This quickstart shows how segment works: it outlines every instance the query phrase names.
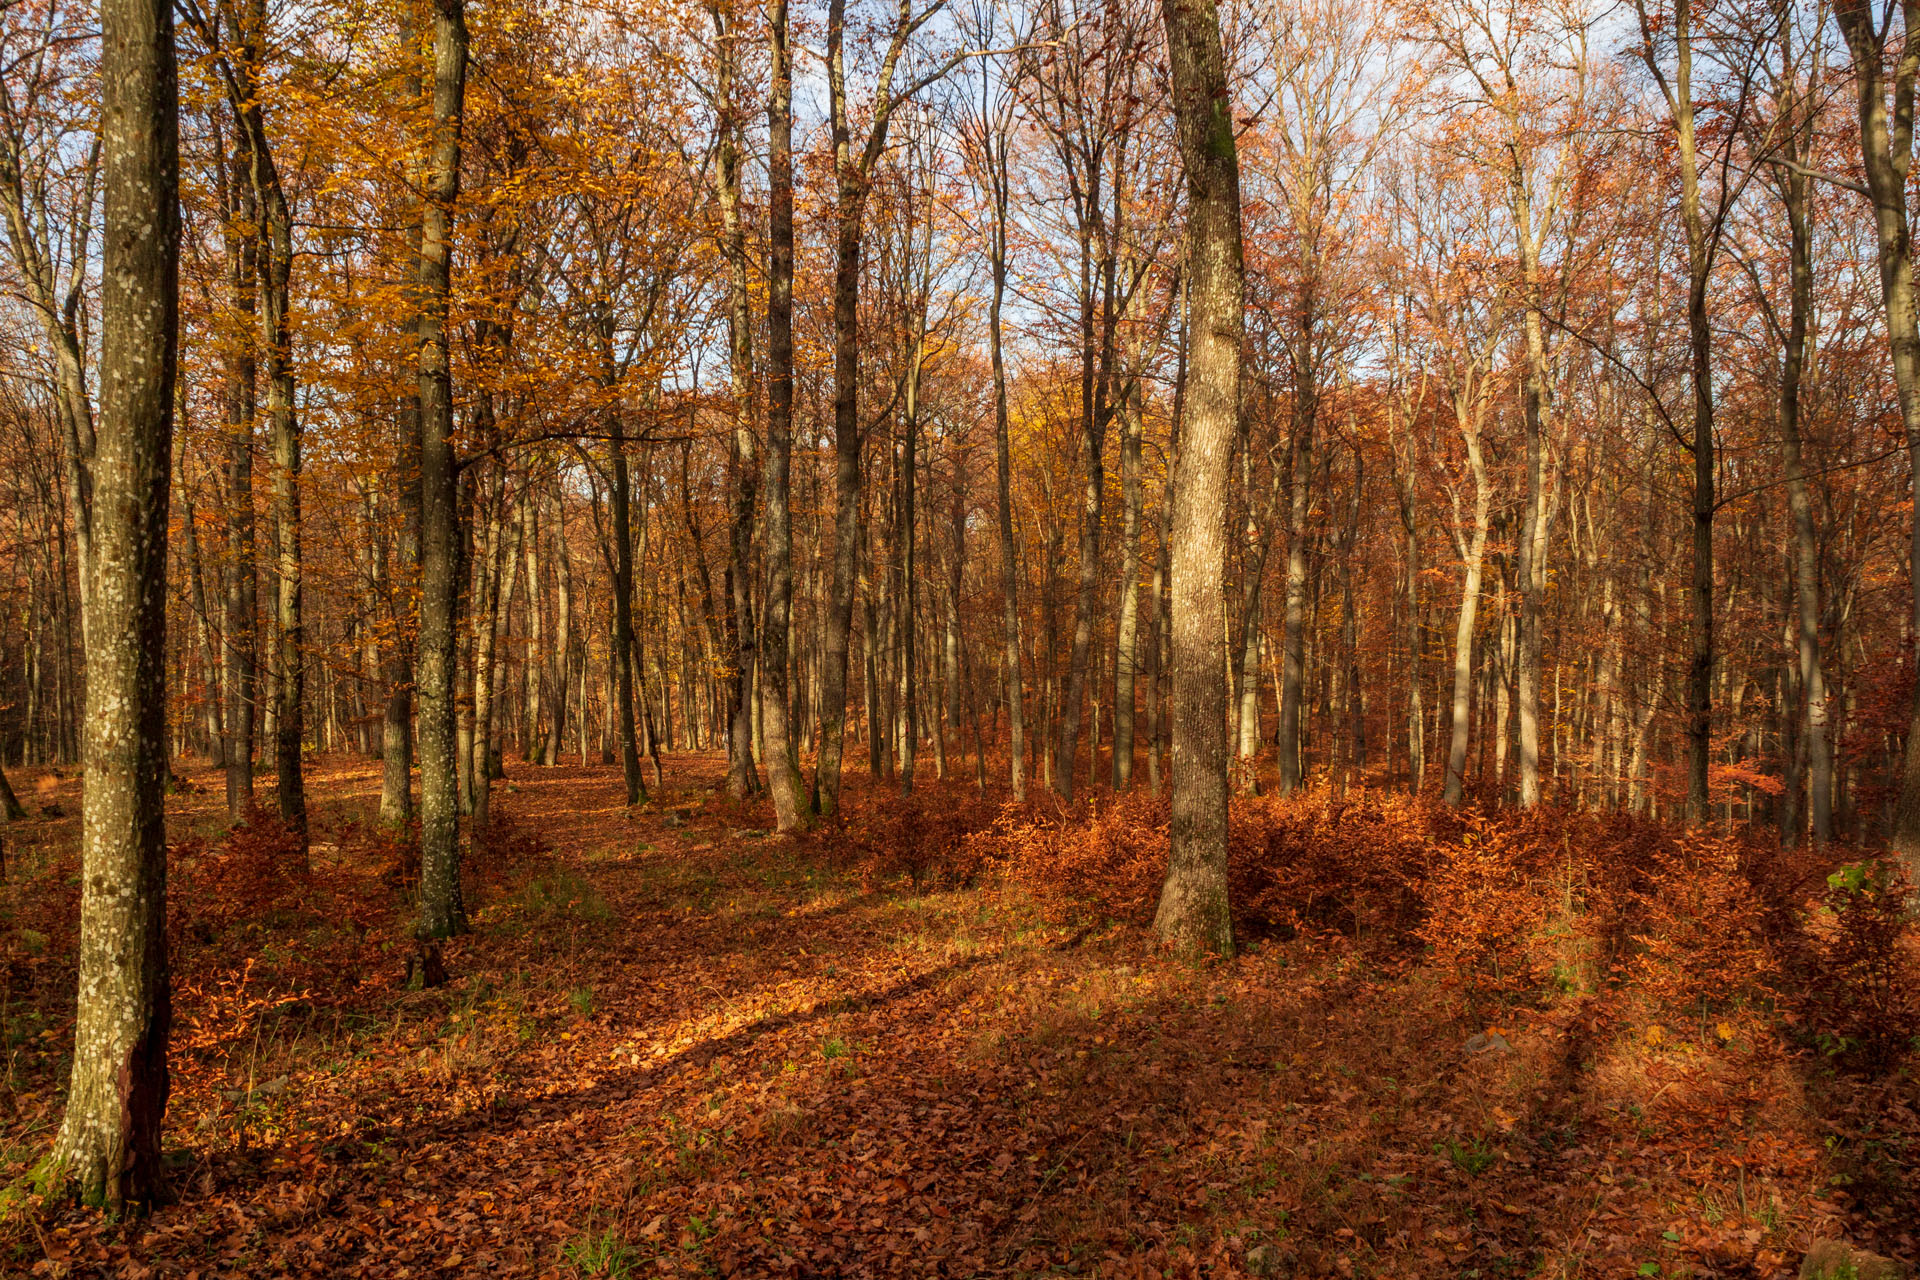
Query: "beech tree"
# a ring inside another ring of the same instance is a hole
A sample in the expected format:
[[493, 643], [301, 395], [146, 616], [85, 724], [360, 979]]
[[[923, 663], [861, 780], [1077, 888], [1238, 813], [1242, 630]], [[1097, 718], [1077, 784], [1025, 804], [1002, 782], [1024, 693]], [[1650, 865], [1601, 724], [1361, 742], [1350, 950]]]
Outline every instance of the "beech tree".
[[1233, 938], [1227, 887], [1227, 740], [1220, 582], [1225, 565], [1226, 515], [1223, 498], [1240, 400], [1243, 266], [1237, 146], [1217, 9], [1211, 0], [1162, 0], [1172, 80], [1172, 100], [1187, 188], [1188, 257], [1191, 275], [1190, 361], [1172, 530], [1172, 811], [1168, 870], [1154, 924], [1162, 941], [1181, 951], [1231, 953]]
[[424, 938], [442, 938], [466, 930], [466, 916], [459, 869], [455, 720], [455, 640], [459, 551], [457, 474], [447, 322], [453, 248], [452, 221], [459, 183], [469, 41], [464, 0], [434, 0], [432, 23], [433, 74], [431, 108], [432, 135], [428, 149], [418, 269], [418, 381], [421, 487], [420, 581], [418, 613], [418, 745], [421, 779], [421, 877], [419, 933]]
[[103, 179], [100, 409], [92, 451], [81, 459], [93, 498], [89, 551], [82, 567], [90, 613], [82, 848], [78, 1011], [69, 1088], [61, 1130], [36, 1180], [44, 1186], [72, 1185], [83, 1199], [117, 1210], [151, 1205], [165, 1184], [160, 1131], [169, 1093], [168, 1044], [172, 1015], [166, 932], [167, 864], [163, 802], [168, 766], [165, 670], [169, 496], [178, 328], [178, 114], [172, 4], [165, 0], [102, 0], [100, 149]]

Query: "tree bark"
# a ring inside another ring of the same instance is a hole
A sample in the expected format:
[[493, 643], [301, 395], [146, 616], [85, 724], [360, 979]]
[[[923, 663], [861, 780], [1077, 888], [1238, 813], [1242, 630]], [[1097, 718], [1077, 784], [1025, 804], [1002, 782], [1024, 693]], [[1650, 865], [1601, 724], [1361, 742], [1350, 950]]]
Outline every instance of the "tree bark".
[[1122, 422], [1121, 464], [1123, 493], [1122, 562], [1119, 610], [1115, 642], [1112, 785], [1117, 792], [1130, 786], [1134, 766], [1136, 691], [1138, 669], [1140, 537], [1143, 494], [1142, 465], [1143, 416], [1141, 410], [1141, 387], [1137, 378], [1129, 381], [1121, 404]]
[[990, 129], [986, 134], [989, 197], [992, 208], [989, 249], [992, 287], [989, 309], [989, 350], [994, 408], [996, 467], [996, 511], [999, 546], [1003, 644], [1009, 721], [1009, 784], [1015, 802], [1026, 802], [1026, 735], [1023, 662], [1020, 635], [1018, 550], [1013, 526], [1009, 411], [1004, 353], [1003, 306], [1006, 283], [1009, 185], [1007, 150], [1010, 139], [1006, 129]]
[[1462, 802], [1469, 741], [1474, 640], [1488, 534], [1491, 497], [1481, 443], [1477, 410], [1469, 409], [1458, 415], [1475, 487], [1473, 526], [1471, 532], [1455, 535], [1466, 567], [1455, 635], [1449, 753], [1442, 800], [1453, 807]]
[[1179, 147], [1187, 180], [1191, 288], [1190, 369], [1172, 532], [1173, 648], [1172, 802], [1168, 869], [1156, 915], [1156, 931], [1164, 944], [1184, 953], [1231, 953], [1233, 938], [1227, 879], [1228, 748], [1225, 724], [1225, 649], [1221, 588], [1227, 541], [1225, 501], [1230, 455], [1238, 418], [1244, 280], [1236, 135], [1214, 0], [1162, 0]]
[[734, 420], [729, 457], [730, 498], [729, 555], [723, 583], [724, 632], [727, 650], [728, 794], [737, 804], [759, 791], [760, 782], [753, 758], [750, 680], [757, 657], [750, 585], [753, 522], [758, 474], [756, 433], [753, 424], [752, 323], [745, 225], [741, 212], [742, 129], [733, 104], [738, 57], [736, 21], [721, 4], [708, 6], [715, 27], [717, 72], [715, 100], [721, 113], [716, 183], [722, 223], [722, 248], [728, 270], [729, 369]]
[[793, 584], [791, 515], [789, 485], [793, 407], [793, 315], [794, 231], [792, 149], [792, 89], [787, 0], [770, 0], [768, 11], [770, 39], [769, 160], [768, 413], [764, 475], [767, 584], [762, 633], [760, 711], [769, 787], [773, 796], [778, 830], [789, 834], [810, 825], [810, 810], [790, 731], [789, 654]]
[[162, 1190], [161, 1127], [169, 1092], [168, 1049], [171, 1011], [166, 932], [166, 855], [163, 792], [167, 773], [165, 679], [169, 481], [177, 346], [179, 238], [176, 75], [170, 0], [103, 0], [101, 7], [101, 127], [105, 180], [103, 236], [100, 418], [91, 469], [95, 508], [87, 576], [90, 609], [77, 1022], [65, 1117], [44, 1170], [43, 1185], [64, 1184], [113, 1211], [150, 1206]]
[[[1812, 233], [1809, 201], [1811, 182], [1805, 167], [1811, 159], [1812, 111], [1800, 103], [1796, 89], [1788, 92], [1780, 106], [1788, 128], [1789, 164], [1779, 167], [1777, 179], [1789, 227], [1790, 299], [1778, 404], [1778, 417], [1792, 531], [1792, 559], [1795, 596], [1794, 624], [1800, 690], [1803, 699], [1809, 813], [1814, 845], [1825, 845], [1832, 836], [1833, 763], [1827, 689], [1819, 635], [1819, 582], [1817, 547], [1800, 430], [1801, 392], [1813, 305]], [[1788, 76], [1796, 74], [1789, 57]]]
[[636, 735], [634, 688], [635, 643], [632, 604], [634, 582], [629, 469], [621, 426], [615, 425], [615, 439], [610, 448], [612, 525], [614, 545], [613, 604], [613, 656], [616, 704], [613, 712], [617, 721], [627, 805], [636, 805], [646, 796]]
[[419, 268], [419, 363], [421, 530], [417, 668], [419, 753], [421, 778], [421, 888], [418, 933], [424, 939], [443, 938], [467, 930], [460, 879], [458, 841], [459, 802], [456, 775], [456, 619], [460, 564], [457, 472], [447, 331], [454, 204], [458, 196], [468, 42], [464, 0], [434, 0], [432, 23], [434, 66], [431, 145], [429, 149]]
[[825, 605], [819, 732], [813, 799], [817, 812], [828, 816], [837, 811], [844, 740], [848, 660], [858, 556], [862, 434], [858, 416], [860, 361], [858, 304], [865, 209], [873, 168], [883, 152], [896, 100], [893, 79], [908, 37], [940, 7], [939, 0], [916, 20], [907, 0], [898, 4], [891, 38], [878, 73], [871, 121], [865, 142], [856, 152], [845, 72], [846, 0], [829, 0], [827, 40], [828, 96], [835, 179], [835, 272], [833, 296], [834, 374], [834, 464], [835, 528], [829, 592]]
[[[1920, 43], [1912, 35], [1920, 26], [1920, 0], [1900, 0], [1903, 41], [1888, 78], [1886, 42], [1890, 23], [1881, 19], [1872, 0], [1838, 0], [1833, 11], [1850, 51], [1856, 92], [1863, 166], [1874, 212], [1884, 313], [1915, 498], [1909, 561], [1912, 578], [1910, 642], [1920, 663], [1920, 310], [1916, 303], [1911, 228], [1906, 194], [1913, 150], [1916, 75], [1920, 72]], [[1900, 791], [1893, 810], [1889, 841], [1913, 865], [1920, 865], [1920, 685], [1916, 683], [1901, 770]]]
[[1283, 674], [1277, 736], [1280, 795], [1289, 795], [1304, 782], [1305, 772], [1300, 750], [1303, 685], [1305, 674], [1305, 631], [1308, 602], [1308, 524], [1311, 511], [1312, 447], [1317, 414], [1316, 368], [1312, 353], [1313, 339], [1310, 332], [1301, 343], [1307, 350], [1295, 356], [1292, 437], [1289, 452], [1287, 575], [1284, 608], [1282, 651]]

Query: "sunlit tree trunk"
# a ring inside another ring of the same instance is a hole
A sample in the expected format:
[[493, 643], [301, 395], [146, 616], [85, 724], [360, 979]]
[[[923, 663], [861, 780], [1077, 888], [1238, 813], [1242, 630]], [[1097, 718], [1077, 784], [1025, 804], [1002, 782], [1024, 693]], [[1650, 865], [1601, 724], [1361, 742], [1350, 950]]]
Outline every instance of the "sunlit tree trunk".
[[1491, 496], [1481, 442], [1479, 417], [1470, 409], [1459, 412], [1458, 419], [1467, 450], [1474, 486], [1473, 526], [1455, 535], [1465, 570], [1455, 635], [1448, 763], [1443, 794], [1444, 803], [1457, 806], [1462, 800], [1469, 742], [1474, 640], [1488, 534]]
[[161, 1129], [170, 1087], [167, 1055], [171, 1013], [166, 932], [167, 862], [163, 794], [167, 771], [165, 678], [169, 480], [177, 349], [179, 242], [176, 76], [171, 5], [167, 0], [102, 0], [100, 89], [105, 192], [102, 247], [100, 418], [88, 467], [94, 500], [91, 554], [81, 567], [88, 580], [89, 629], [77, 1013], [65, 1116], [43, 1172], [43, 1184], [72, 1186], [87, 1201], [116, 1210], [152, 1206], [162, 1189]]
[[[1910, 641], [1920, 662], [1920, 307], [1916, 303], [1908, 187], [1913, 151], [1916, 74], [1920, 72], [1920, 0], [1898, 0], [1902, 32], [1900, 48], [1890, 58], [1887, 46], [1892, 16], [1882, 17], [1873, 0], [1838, 0], [1833, 10], [1852, 57], [1866, 193], [1873, 206], [1884, 312], [1915, 500], [1909, 560], [1912, 582]], [[1893, 809], [1890, 842], [1913, 863], [1920, 863], [1920, 685], [1916, 683], [1901, 772], [1900, 792]]]
[[1172, 531], [1173, 647], [1172, 803], [1168, 870], [1156, 914], [1156, 930], [1163, 943], [1185, 953], [1231, 952], [1234, 943], [1227, 885], [1227, 750], [1221, 579], [1225, 568], [1227, 534], [1225, 501], [1230, 455], [1238, 418], [1244, 277], [1235, 127], [1216, 10], [1212, 0], [1163, 0], [1177, 133], [1187, 184], [1191, 289], [1190, 364]]

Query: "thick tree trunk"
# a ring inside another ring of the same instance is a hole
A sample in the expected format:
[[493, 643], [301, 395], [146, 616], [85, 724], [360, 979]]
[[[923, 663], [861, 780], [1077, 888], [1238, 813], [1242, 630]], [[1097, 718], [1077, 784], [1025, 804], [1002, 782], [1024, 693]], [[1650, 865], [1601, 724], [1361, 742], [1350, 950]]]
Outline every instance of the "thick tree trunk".
[[[1892, 66], [1892, 83], [1888, 83], [1888, 26], [1871, 0], [1840, 0], [1833, 9], [1852, 56], [1864, 174], [1874, 211], [1883, 302], [1896, 389], [1900, 405], [1915, 501], [1909, 562], [1912, 579], [1910, 642], [1920, 663], [1920, 306], [1916, 302], [1911, 231], [1907, 190], [1912, 158], [1916, 72], [1920, 72], [1920, 51], [1912, 36], [1920, 26], [1920, 0], [1901, 0], [1903, 46]], [[1920, 683], [1916, 683], [1902, 766], [1900, 791], [1892, 812], [1889, 842], [1913, 864], [1920, 867]]]
[[417, 668], [419, 757], [421, 777], [421, 886], [418, 934], [431, 940], [466, 931], [467, 924], [459, 873], [456, 737], [456, 619], [460, 564], [457, 471], [453, 438], [452, 391], [446, 327], [451, 264], [453, 204], [457, 200], [468, 45], [464, 0], [434, 0], [432, 125], [419, 271], [419, 364], [421, 527]]
[[165, 679], [169, 478], [177, 344], [179, 240], [176, 77], [169, 0], [103, 0], [101, 7], [101, 128], [106, 180], [102, 251], [100, 420], [89, 470], [95, 501], [88, 579], [89, 629], [77, 1021], [65, 1117], [44, 1171], [44, 1183], [75, 1186], [85, 1200], [117, 1210], [151, 1205], [162, 1189], [161, 1128], [169, 1092], [168, 1051], [171, 1011], [166, 934], [166, 844], [163, 795], [167, 772]]
[[[0, 821], [12, 822], [25, 820], [29, 815], [17, 797], [3, 769], [0, 769]], [[0, 880], [4, 880], [4, 865], [0, 862]]]
[[1244, 276], [1235, 132], [1216, 9], [1211, 0], [1163, 0], [1175, 116], [1188, 193], [1188, 232], [1191, 260], [1191, 362], [1172, 531], [1173, 647], [1172, 803], [1168, 870], [1156, 914], [1156, 931], [1164, 943], [1184, 953], [1232, 952], [1233, 938], [1227, 883], [1227, 750], [1221, 582], [1225, 567], [1227, 470], [1238, 417]]

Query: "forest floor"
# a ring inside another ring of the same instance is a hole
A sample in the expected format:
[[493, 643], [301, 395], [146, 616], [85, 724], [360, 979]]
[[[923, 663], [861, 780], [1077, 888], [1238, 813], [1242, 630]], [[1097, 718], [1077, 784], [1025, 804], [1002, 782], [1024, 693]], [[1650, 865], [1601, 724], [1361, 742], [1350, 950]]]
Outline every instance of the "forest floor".
[[[77, 1210], [21, 1215], [0, 1227], [0, 1272], [58, 1276], [889, 1275], [1790, 1276], [1814, 1238], [1839, 1235], [1915, 1257], [1915, 1085], [1909, 1072], [1863, 1083], [1714, 1028], [1646, 1027], [1624, 1042], [1592, 1043], [1576, 1000], [1525, 999], [1468, 1020], [1445, 975], [1420, 965], [1379, 966], [1363, 949], [1268, 939], [1233, 961], [1192, 967], [1157, 956], [1143, 928], [1051, 907], [1004, 883], [934, 893], [853, 870], [826, 836], [780, 841], [718, 798], [722, 759], [681, 755], [648, 805], [628, 811], [615, 769], [512, 765], [468, 890], [474, 931], [449, 946], [447, 986], [407, 988], [409, 901], [389, 849], [368, 835], [379, 766], [333, 759], [314, 765], [312, 872], [287, 877], [270, 842], [225, 838], [217, 775], [194, 771], [172, 802], [176, 1017], [168, 1138], [178, 1199], [141, 1221], [109, 1222]], [[28, 771], [15, 784], [40, 817], [2, 829], [13, 861], [0, 910], [6, 967], [0, 1179], [19, 1177], [56, 1128], [72, 1027], [78, 781]]]

